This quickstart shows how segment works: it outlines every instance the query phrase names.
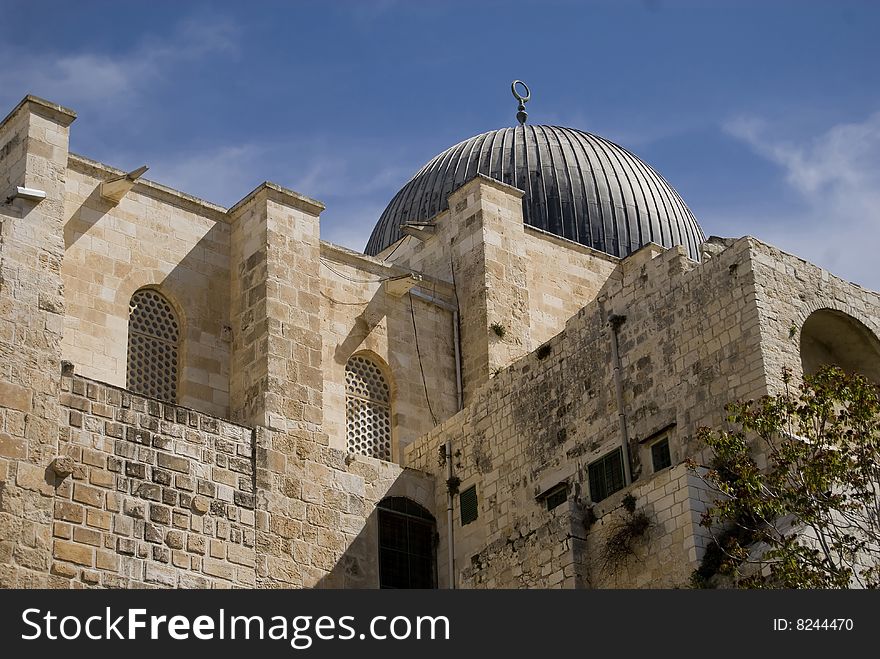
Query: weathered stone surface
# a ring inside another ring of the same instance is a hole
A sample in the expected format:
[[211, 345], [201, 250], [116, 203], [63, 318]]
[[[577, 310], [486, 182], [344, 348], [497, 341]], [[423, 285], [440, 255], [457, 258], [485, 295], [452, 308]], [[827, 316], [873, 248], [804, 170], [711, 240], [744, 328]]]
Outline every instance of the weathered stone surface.
[[65, 478], [74, 472], [75, 466], [73, 459], [68, 456], [59, 456], [54, 458], [50, 466], [58, 478]]

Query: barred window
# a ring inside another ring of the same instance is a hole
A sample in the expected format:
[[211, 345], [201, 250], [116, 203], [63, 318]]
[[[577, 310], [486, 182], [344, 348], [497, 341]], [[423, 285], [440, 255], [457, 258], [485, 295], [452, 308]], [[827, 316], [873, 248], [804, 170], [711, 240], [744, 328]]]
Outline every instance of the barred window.
[[167, 299], [157, 291], [150, 289], [142, 289], [134, 293], [130, 301], [127, 366], [127, 388], [132, 391], [169, 402], [177, 402], [179, 342], [180, 329], [176, 314]]
[[436, 588], [437, 583], [436, 566], [436, 527], [435, 520], [431, 513], [411, 500], [401, 497], [388, 497], [377, 505], [379, 534], [379, 566], [380, 588]]
[[379, 367], [373, 361], [357, 354], [348, 361], [345, 371], [346, 397], [346, 442], [348, 451], [388, 461], [391, 461], [391, 421], [389, 388]]
[[597, 503], [625, 486], [622, 449], [618, 448], [588, 465], [588, 475], [590, 490], [590, 497], [593, 503]]

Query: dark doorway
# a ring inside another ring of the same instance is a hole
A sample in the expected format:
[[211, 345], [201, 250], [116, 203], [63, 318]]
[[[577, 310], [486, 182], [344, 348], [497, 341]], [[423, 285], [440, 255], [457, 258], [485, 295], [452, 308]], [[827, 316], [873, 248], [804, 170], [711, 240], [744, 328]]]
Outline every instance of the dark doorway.
[[426, 509], [405, 497], [390, 497], [383, 500], [378, 504], [380, 588], [393, 588], [397, 589], [410, 588], [436, 588], [436, 526], [434, 518]]

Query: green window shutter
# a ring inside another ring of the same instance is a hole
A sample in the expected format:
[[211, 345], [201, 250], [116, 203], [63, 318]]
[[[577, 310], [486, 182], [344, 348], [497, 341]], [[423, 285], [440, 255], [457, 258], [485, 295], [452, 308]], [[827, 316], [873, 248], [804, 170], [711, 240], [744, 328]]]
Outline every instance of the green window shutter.
[[460, 493], [459, 498], [461, 521], [461, 525], [463, 526], [476, 520], [478, 516], [478, 503], [476, 489], [475, 485], [465, 490]]

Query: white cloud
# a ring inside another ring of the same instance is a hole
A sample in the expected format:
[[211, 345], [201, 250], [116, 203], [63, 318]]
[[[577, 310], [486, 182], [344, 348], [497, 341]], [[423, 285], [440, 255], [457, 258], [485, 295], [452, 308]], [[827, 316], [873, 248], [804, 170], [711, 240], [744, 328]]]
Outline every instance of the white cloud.
[[222, 53], [233, 54], [237, 53], [238, 32], [231, 23], [214, 17], [181, 22], [167, 35], [146, 37], [127, 51], [117, 53], [99, 52], [67, 52], [39, 54], [6, 46], [0, 48], [0, 61], [14, 64], [0, 67], [0, 102], [10, 107], [28, 92], [79, 109], [88, 109], [89, 113], [111, 112], [118, 106], [135, 104], [151, 86], [168, 77], [177, 65]]
[[727, 133], [749, 145], [755, 153], [779, 166], [789, 187], [797, 193], [802, 203], [802, 210], [793, 210], [777, 217], [730, 218], [722, 224], [739, 225], [758, 237], [816, 263], [841, 276], [876, 290], [880, 289], [880, 265], [876, 257], [876, 245], [880, 243], [880, 111], [861, 122], [840, 124], [815, 137], [798, 142], [773, 138], [773, 127], [759, 119], [743, 116], [727, 123], [724, 128]]
[[199, 152], [180, 152], [160, 157], [152, 163], [148, 178], [187, 193], [221, 205], [230, 206], [237, 202], [264, 180], [258, 173], [260, 165], [267, 153], [266, 148], [256, 144], [242, 144], [216, 148]]
[[[163, 153], [150, 162], [149, 179], [229, 208], [264, 180], [269, 180], [326, 203], [327, 209], [322, 215], [322, 239], [359, 251], [363, 249], [372, 230], [382, 211], [395, 192], [417, 168], [404, 157], [397, 159], [388, 154], [389, 164], [376, 163], [376, 145], [352, 143], [336, 144], [327, 139], [313, 139], [308, 142], [262, 143], [255, 142], [224, 146], [196, 152]], [[121, 153], [118, 161], [126, 163], [137, 160]]]

